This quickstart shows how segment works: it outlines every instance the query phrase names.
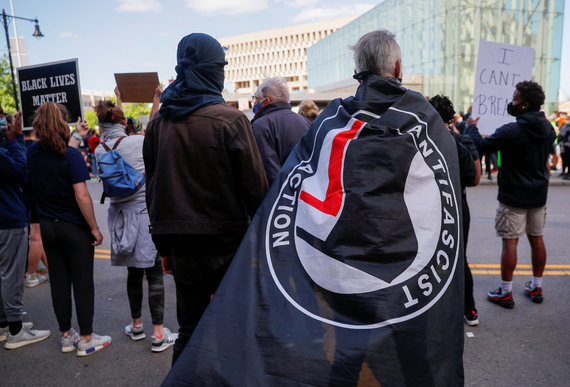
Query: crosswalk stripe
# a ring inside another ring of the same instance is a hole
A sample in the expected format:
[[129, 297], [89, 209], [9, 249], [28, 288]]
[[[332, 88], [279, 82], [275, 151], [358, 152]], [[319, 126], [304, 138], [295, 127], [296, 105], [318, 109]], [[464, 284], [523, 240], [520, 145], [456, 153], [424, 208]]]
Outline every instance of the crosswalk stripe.
[[[500, 268], [500, 264], [469, 264], [469, 267], [473, 269], [476, 268]], [[554, 264], [547, 264], [545, 269], [570, 269], [570, 265]], [[528, 264], [519, 264], [518, 263], [517, 268], [532, 268], [532, 265]]]
[[[543, 273], [544, 276], [561, 276], [570, 275], [570, 271], [558, 270], [545, 270]], [[474, 275], [500, 275], [502, 271], [498, 270], [479, 270], [478, 269], [470, 271]], [[532, 270], [515, 270], [514, 273], [516, 275], [533, 275]]]
[[[469, 264], [469, 266], [473, 275], [500, 275], [500, 264]], [[548, 276], [561, 276], [570, 275], [570, 270], [555, 270], [558, 269], [570, 269], [570, 265], [550, 264], [552, 265], [546, 265], [543, 275]], [[531, 265], [522, 264], [517, 266], [519, 269], [515, 270], [514, 275], [532, 275], [532, 270], [519, 270], [522, 269], [532, 269]], [[96, 249], [94, 257], [100, 259], [110, 259], [110, 250], [106, 250]]]

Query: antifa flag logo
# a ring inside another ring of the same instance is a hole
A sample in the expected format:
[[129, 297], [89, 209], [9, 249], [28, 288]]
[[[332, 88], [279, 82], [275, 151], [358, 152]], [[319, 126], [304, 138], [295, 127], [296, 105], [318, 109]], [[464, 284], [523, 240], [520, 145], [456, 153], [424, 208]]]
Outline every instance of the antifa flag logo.
[[359, 109], [378, 106], [352, 98], [332, 101], [293, 150], [255, 216], [229, 269], [185, 349], [167, 377], [164, 385], [309, 385], [313, 386], [350, 385], [462, 385], [463, 322], [461, 313], [462, 293], [462, 249], [459, 224], [458, 172], [455, 143], [435, 111], [422, 95], [412, 91], [398, 92], [391, 107], [379, 116]]
[[445, 158], [429, 136], [428, 124], [413, 113], [391, 107], [382, 117], [361, 110], [349, 117], [340, 105], [336, 115], [326, 118], [319, 126], [311, 156], [297, 164], [282, 182], [268, 219], [265, 236], [266, 255], [272, 278], [284, 297], [301, 312], [310, 317], [337, 326], [355, 329], [372, 329], [408, 320], [425, 312], [438, 301], [451, 283], [458, 259], [460, 231], [458, 205]]

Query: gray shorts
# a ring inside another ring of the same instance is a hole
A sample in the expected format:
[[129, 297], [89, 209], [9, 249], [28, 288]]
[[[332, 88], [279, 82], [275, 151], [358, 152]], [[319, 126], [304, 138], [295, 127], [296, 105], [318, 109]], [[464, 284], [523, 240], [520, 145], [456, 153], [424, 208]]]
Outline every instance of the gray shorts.
[[531, 236], [542, 236], [546, 217], [546, 206], [529, 209], [523, 209], [511, 207], [499, 202], [496, 213], [495, 224], [496, 233], [498, 237], [506, 239], [514, 239], [518, 238], [524, 234]]

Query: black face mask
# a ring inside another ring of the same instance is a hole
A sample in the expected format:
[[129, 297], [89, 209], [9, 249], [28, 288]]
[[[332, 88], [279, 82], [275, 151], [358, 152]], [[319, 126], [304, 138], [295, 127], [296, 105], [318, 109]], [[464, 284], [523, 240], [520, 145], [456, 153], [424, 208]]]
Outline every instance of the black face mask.
[[511, 101], [507, 106], [507, 112], [508, 114], [513, 116], [516, 117], [524, 113], [524, 111], [520, 109], [520, 105], [514, 106]]

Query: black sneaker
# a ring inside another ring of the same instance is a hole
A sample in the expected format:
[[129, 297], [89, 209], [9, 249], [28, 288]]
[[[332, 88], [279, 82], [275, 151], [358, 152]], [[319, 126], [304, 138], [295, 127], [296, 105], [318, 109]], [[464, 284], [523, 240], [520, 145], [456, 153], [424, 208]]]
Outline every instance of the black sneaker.
[[501, 286], [500, 288], [488, 292], [488, 299], [489, 301], [498, 305], [504, 308], [511, 309], [514, 307], [514, 300], [512, 296], [512, 292], [504, 293], [503, 294]]
[[465, 323], [470, 326], [477, 326], [479, 323], [478, 317], [478, 313], [476, 309], [474, 307], [474, 309], [466, 313], [465, 313], [464, 317], [465, 319]]
[[524, 294], [530, 298], [532, 302], [537, 303], [542, 303], [543, 301], [542, 291], [541, 287], [539, 287], [531, 288], [531, 281], [530, 281], [525, 284], [525, 287]]

